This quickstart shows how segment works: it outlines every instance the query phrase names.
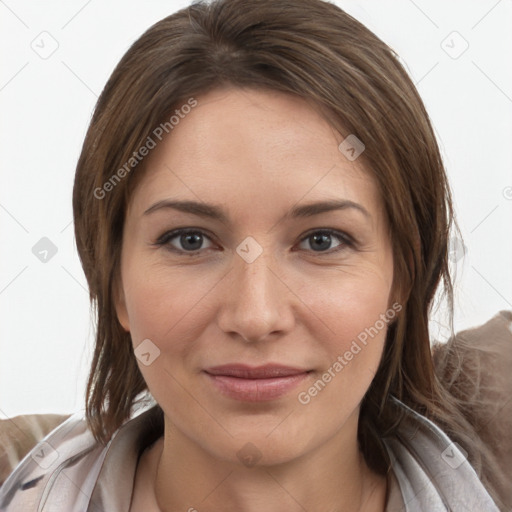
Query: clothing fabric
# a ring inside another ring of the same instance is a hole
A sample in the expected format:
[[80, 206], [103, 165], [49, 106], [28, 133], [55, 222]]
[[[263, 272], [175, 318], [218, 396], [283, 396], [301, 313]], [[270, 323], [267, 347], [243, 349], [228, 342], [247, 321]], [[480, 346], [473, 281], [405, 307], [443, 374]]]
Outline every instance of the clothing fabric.
[[[155, 432], [153, 408], [137, 412], [119, 429], [105, 447], [95, 441], [81, 414], [75, 414], [54, 430], [32, 449], [0, 488], [0, 512], [129, 512], [139, 455], [164, 432]], [[463, 449], [451, 441], [446, 434], [427, 418], [417, 413], [392, 396], [392, 406], [400, 408], [405, 414], [396, 435], [383, 439], [392, 463], [392, 469], [388, 476], [388, 494], [385, 512], [500, 512], [474, 471], [465, 457]]]

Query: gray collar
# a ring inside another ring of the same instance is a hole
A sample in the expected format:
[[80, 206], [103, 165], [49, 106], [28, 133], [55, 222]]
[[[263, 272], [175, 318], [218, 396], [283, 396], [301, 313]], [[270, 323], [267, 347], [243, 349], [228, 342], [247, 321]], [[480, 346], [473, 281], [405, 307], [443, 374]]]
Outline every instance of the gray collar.
[[392, 462], [392, 469], [399, 485], [404, 503], [403, 508], [395, 509], [405, 512], [419, 512], [472, 511], [499, 512], [498, 508], [479, 479], [474, 469], [467, 460], [464, 448], [453, 442], [449, 438], [438, 426], [424, 416], [417, 413], [396, 398], [391, 397], [395, 407], [401, 408], [405, 413], [396, 436], [382, 438]]

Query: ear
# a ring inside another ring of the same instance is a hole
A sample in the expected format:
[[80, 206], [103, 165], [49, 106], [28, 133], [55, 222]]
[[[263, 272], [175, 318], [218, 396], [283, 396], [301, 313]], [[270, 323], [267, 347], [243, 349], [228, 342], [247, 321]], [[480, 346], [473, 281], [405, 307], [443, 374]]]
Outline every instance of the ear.
[[114, 303], [117, 316], [119, 322], [125, 331], [130, 332], [129, 316], [128, 316], [125, 297], [124, 289], [122, 283], [121, 277], [116, 277], [114, 284]]

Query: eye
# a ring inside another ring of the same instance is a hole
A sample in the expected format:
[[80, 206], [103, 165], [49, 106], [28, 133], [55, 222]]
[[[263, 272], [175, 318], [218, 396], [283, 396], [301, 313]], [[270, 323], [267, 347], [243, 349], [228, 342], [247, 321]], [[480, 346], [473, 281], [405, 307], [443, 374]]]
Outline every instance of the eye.
[[[336, 252], [352, 246], [354, 245], [352, 239], [347, 234], [329, 229], [324, 229], [311, 232], [301, 240], [301, 243], [308, 242], [313, 251], [313, 252], [330, 253]], [[332, 238], [338, 239], [340, 243], [332, 249]]]
[[[203, 245], [204, 239], [210, 239], [202, 230], [180, 229], [165, 233], [156, 241], [155, 245], [166, 246], [169, 250], [181, 253], [190, 253], [186, 255], [192, 256], [196, 255], [200, 249], [204, 249]], [[177, 248], [174, 244], [182, 246]]]

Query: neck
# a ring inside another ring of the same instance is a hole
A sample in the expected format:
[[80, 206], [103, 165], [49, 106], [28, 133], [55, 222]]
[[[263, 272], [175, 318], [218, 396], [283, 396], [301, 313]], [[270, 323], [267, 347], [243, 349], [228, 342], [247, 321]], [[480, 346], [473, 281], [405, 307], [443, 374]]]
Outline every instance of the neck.
[[332, 439], [312, 451], [292, 460], [271, 465], [247, 467], [231, 460], [218, 460], [191, 440], [176, 430], [167, 428], [167, 418], [164, 438], [156, 448], [160, 453], [155, 458], [155, 496], [161, 510], [176, 510], [206, 512], [217, 512], [223, 510], [280, 512], [284, 510], [291, 512], [323, 512], [327, 510], [339, 512], [374, 511], [383, 512], [385, 507], [386, 479], [370, 471], [357, 447], [357, 420], [347, 425]]

